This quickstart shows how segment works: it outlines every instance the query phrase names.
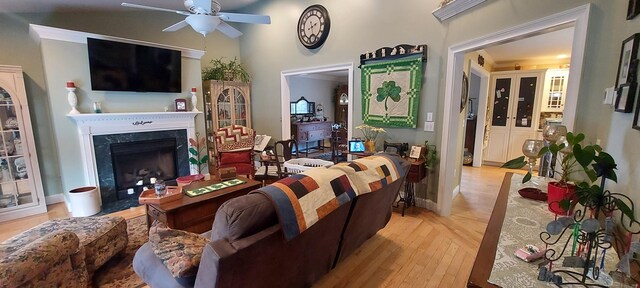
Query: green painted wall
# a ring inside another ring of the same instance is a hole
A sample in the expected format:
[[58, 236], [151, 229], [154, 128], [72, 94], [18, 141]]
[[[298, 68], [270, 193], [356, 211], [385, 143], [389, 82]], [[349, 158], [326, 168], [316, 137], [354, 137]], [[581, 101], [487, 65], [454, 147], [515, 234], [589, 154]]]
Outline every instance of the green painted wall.
[[[441, 142], [447, 53], [450, 46], [592, 2], [584, 67], [581, 81], [576, 130], [588, 132], [590, 140], [601, 139], [606, 149], [618, 159], [619, 164], [620, 183], [614, 189], [631, 194], [639, 186], [640, 172], [637, 167], [640, 157], [634, 148], [640, 145], [640, 131], [631, 130], [632, 115], [612, 112], [611, 108], [601, 104], [603, 89], [614, 84], [621, 42], [631, 34], [640, 31], [640, 17], [630, 21], [625, 20], [627, 1], [595, 0], [591, 1], [575, 0], [543, 0], [533, 1], [511, 0], [488, 1], [471, 10], [442, 23], [430, 14], [442, 1], [434, 0], [381, 1], [293, 0], [268, 0], [255, 4], [244, 11], [271, 15], [273, 24], [268, 26], [253, 25], [244, 28], [245, 35], [240, 39], [240, 49], [243, 61], [254, 76], [252, 101], [254, 119], [265, 119], [270, 121], [254, 121], [254, 127], [260, 131], [277, 137], [280, 133], [280, 104], [277, 100], [280, 96], [280, 71], [348, 62], [358, 64], [359, 54], [385, 46], [401, 44], [426, 44], [430, 47], [426, 67], [417, 129], [387, 129], [393, 137], [411, 143], [423, 143], [426, 139], [431, 143]], [[318, 3], [328, 8], [331, 19], [331, 32], [325, 44], [318, 49], [308, 50], [299, 43], [296, 34], [296, 27], [299, 15], [306, 7]], [[354, 88], [355, 93], [354, 124], [361, 124], [360, 75], [356, 68]], [[422, 132], [426, 112], [434, 112], [437, 127], [435, 132]], [[430, 188], [428, 198], [435, 199], [435, 191]], [[426, 194], [423, 188], [417, 192], [421, 198]]]
[[[39, 41], [34, 35], [30, 35], [29, 24], [34, 24], [120, 37], [207, 51], [201, 61], [203, 67], [211, 60], [221, 57], [239, 57], [239, 41], [214, 32], [206, 38], [187, 28], [178, 32], [166, 33], [160, 30], [181, 20], [180, 16], [169, 13], [143, 12], [122, 12], [88, 13], [13, 14], [0, 13], [0, 63], [23, 67], [28, 98], [45, 194], [50, 195], [58, 194], [72, 187], [82, 184], [74, 174], [79, 169], [79, 147], [77, 136], [71, 137], [76, 131], [74, 124], [65, 115], [69, 109], [66, 103], [66, 91], [63, 85], [68, 80], [75, 80], [86, 85], [78, 90], [81, 111], [90, 111], [93, 100], [103, 100], [103, 110], [108, 112], [163, 111], [164, 106], [172, 105], [172, 99], [187, 96], [186, 90], [193, 86], [201, 88], [200, 75], [200, 62], [183, 61], [183, 71], [190, 71], [184, 74], [183, 93], [155, 95], [145, 93], [138, 95], [127, 95], [120, 93], [93, 92], [89, 88], [87, 58], [83, 45], [46, 40], [42, 41], [42, 49]], [[199, 116], [198, 125], [202, 131], [202, 116]], [[49, 67], [45, 75], [45, 61]]]

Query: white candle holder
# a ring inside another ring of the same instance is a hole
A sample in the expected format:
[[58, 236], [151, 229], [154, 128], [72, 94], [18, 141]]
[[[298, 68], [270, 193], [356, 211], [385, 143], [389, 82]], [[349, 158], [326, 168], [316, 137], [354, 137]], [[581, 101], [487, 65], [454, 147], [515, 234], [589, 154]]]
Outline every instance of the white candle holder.
[[66, 87], [66, 88], [69, 92], [67, 96], [69, 104], [71, 107], [72, 108], [69, 114], [80, 114], [76, 107], [77, 107], [77, 97], [75, 93], [76, 88], [74, 87]]
[[192, 96], [191, 97], [192, 108], [192, 112], [199, 112], [199, 110], [197, 108], [197, 104], [198, 100], [196, 94], [197, 93], [193, 91], [191, 92], [190, 92]]

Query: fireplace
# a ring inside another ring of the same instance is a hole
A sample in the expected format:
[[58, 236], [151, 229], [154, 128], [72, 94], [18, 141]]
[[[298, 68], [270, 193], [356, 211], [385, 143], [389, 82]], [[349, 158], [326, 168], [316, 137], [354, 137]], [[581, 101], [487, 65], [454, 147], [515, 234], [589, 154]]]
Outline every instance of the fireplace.
[[123, 143], [114, 143], [110, 145], [113, 165], [113, 170], [116, 194], [118, 200], [139, 196], [144, 187], [150, 187], [157, 180], [171, 181], [177, 179], [176, 148], [176, 138], [164, 138], [166, 139], [138, 141]]
[[[170, 158], [175, 157], [175, 178], [197, 172], [197, 166], [189, 164], [188, 138], [196, 138], [195, 117], [202, 112], [135, 112], [133, 113], [103, 113], [69, 114], [68, 117], [74, 119], [78, 127], [78, 133], [80, 138], [82, 161], [84, 165], [83, 174], [79, 175], [84, 180], [82, 185], [99, 187], [100, 197], [103, 213], [108, 213], [139, 205], [137, 198], [130, 195], [129, 189], [133, 189], [133, 195], [137, 194], [137, 189], [121, 182], [119, 188], [117, 182], [128, 177], [139, 177], [146, 173], [153, 173], [163, 175], [158, 179], [172, 173], [170, 168], [164, 167], [155, 171], [150, 168], [139, 168], [136, 173], [130, 166], [138, 164], [124, 163], [121, 168], [114, 168], [112, 146], [118, 151], [120, 144], [124, 145], [146, 143], [146, 146], [157, 145], [153, 150], [159, 150], [141, 158], [146, 159], [155, 158], [160, 162], [171, 162]], [[151, 156], [155, 153], [169, 153], [169, 149], [165, 145], [158, 143], [174, 140], [173, 156]], [[138, 153], [130, 153], [122, 159], [127, 161]], [[150, 176], [138, 180], [143, 180], [143, 184], [152, 180]], [[122, 175], [118, 177], [114, 169], [122, 170]], [[141, 163], [147, 166], [156, 166], [155, 164]], [[125, 191], [126, 196], [116, 191]]]

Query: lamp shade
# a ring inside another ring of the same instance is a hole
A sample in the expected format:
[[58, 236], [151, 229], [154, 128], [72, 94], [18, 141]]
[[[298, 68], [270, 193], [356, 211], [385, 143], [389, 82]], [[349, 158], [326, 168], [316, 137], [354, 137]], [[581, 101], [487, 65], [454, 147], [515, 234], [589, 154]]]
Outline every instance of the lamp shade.
[[219, 24], [221, 20], [218, 16], [204, 15], [189, 15], [185, 20], [195, 31], [205, 36], [209, 33], [215, 30]]

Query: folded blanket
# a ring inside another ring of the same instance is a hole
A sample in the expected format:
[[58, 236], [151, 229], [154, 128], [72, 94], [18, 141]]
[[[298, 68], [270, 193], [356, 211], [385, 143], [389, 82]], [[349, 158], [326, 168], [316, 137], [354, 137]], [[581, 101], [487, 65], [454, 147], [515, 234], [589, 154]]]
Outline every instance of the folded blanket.
[[395, 181], [405, 174], [404, 171], [399, 171], [402, 166], [397, 162], [399, 158], [390, 156], [385, 154], [377, 154], [372, 156], [361, 158], [348, 162], [339, 163], [329, 168], [330, 169], [341, 170], [345, 172], [357, 187], [358, 195], [372, 192], [378, 190]]
[[270, 198], [276, 209], [286, 239], [290, 240], [304, 231], [337, 208], [355, 198], [358, 193], [349, 178], [344, 171], [337, 169], [330, 169], [319, 167], [304, 172], [300, 174], [296, 174], [272, 184], [256, 190], [250, 193], [261, 193]]

